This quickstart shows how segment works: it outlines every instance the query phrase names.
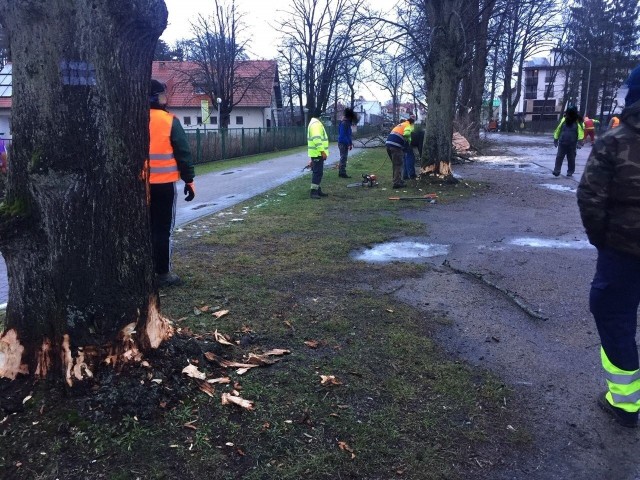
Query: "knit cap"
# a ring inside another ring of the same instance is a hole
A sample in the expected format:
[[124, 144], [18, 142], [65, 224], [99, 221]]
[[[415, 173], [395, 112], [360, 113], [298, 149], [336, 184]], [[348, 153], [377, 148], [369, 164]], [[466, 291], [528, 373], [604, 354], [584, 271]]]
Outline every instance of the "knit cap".
[[634, 69], [625, 83], [628, 87], [628, 92], [625, 98], [625, 106], [628, 107], [640, 100], [640, 66]]

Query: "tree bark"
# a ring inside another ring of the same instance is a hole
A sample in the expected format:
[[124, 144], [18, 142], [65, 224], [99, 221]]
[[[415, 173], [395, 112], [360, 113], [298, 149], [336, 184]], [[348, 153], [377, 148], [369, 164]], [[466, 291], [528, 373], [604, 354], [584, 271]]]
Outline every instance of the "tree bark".
[[435, 174], [453, 179], [451, 167], [453, 126], [456, 96], [460, 78], [460, 73], [464, 58], [463, 24], [458, 13], [462, 8], [463, 0], [439, 0], [430, 2], [427, 7], [427, 16], [429, 20], [432, 34], [431, 43], [431, 51], [425, 73], [428, 94], [427, 98], [428, 110], [426, 118], [424, 146], [421, 161], [423, 175]]
[[68, 385], [90, 376], [101, 363], [116, 365], [141, 359], [142, 352], [156, 347], [171, 334], [171, 326], [159, 313], [158, 293], [154, 286], [147, 203], [148, 193], [144, 172], [149, 142], [148, 88], [155, 43], [166, 26], [167, 12], [163, 0], [92, 1], [74, 0], [0, 0], [0, 13], [9, 31], [13, 61], [13, 141], [5, 202], [0, 208], [0, 249], [7, 263], [9, 291], [5, 331], [0, 340], [0, 376], [13, 379], [19, 374], [64, 378]]

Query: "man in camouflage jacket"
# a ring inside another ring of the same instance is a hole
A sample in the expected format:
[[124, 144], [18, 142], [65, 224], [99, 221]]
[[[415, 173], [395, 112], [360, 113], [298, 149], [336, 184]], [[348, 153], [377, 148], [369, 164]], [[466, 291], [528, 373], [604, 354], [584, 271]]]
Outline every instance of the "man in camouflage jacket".
[[577, 192], [580, 214], [589, 240], [598, 250], [597, 266], [590, 293], [590, 308], [595, 320], [601, 341], [600, 355], [605, 374], [607, 390], [598, 397], [598, 405], [624, 427], [637, 427], [640, 408], [640, 367], [636, 342], [637, 312], [640, 301], [640, 66], [631, 73], [627, 83], [629, 90], [618, 128], [610, 130], [597, 140], [589, 158]]

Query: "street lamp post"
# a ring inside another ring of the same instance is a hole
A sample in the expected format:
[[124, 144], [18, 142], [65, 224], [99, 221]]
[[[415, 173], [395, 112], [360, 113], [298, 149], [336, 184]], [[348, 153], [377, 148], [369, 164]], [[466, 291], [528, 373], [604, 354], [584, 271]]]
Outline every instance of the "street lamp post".
[[220, 108], [222, 101], [223, 100], [219, 97], [217, 97], [216, 100], [217, 104], [218, 118], [218, 130], [220, 130], [221, 126], [222, 120], [220, 112]]
[[591, 74], [591, 69], [592, 63], [589, 59], [572, 47], [570, 47], [572, 51], [573, 51], [589, 63], [589, 69], [585, 99], [584, 116], [586, 116], [588, 103], [589, 95], [590, 80]]

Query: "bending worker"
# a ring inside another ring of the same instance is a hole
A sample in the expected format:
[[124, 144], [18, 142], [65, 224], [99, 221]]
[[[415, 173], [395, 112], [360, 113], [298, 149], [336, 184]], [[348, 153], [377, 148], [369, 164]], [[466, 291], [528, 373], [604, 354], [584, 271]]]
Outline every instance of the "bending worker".
[[184, 192], [186, 201], [192, 201], [195, 195], [194, 171], [190, 149], [185, 133], [178, 119], [166, 110], [167, 98], [165, 85], [152, 78], [149, 91], [150, 107], [150, 143], [148, 176], [150, 187], [150, 198], [149, 203], [154, 266], [159, 287], [179, 284], [181, 280], [171, 269], [171, 235], [175, 219], [176, 183], [181, 178], [185, 183]]
[[406, 187], [406, 183], [402, 180], [403, 160], [405, 149], [408, 148], [411, 142], [411, 134], [413, 131], [415, 121], [415, 117], [411, 116], [407, 120], [394, 127], [388, 136], [385, 142], [389, 158], [391, 159], [393, 171], [393, 189]]

